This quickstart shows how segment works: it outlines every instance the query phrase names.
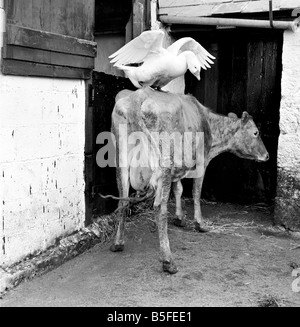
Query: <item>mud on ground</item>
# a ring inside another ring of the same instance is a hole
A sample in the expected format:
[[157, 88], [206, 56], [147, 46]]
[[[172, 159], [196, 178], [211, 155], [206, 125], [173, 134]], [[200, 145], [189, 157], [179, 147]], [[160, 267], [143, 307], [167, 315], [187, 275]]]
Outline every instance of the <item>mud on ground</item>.
[[[24, 283], [6, 294], [0, 301], [0, 306], [210, 306], [300, 306], [300, 292], [293, 292], [292, 287], [293, 279], [292, 270], [300, 266], [300, 239], [288, 233], [282, 228], [272, 226], [272, 215], [268, 208], [256, 206], [249, 207], [226, 204], [211, 204], [202, 205], [203, 212], [212, 232], [200, 234], [193, 230], [191, 222], [183, 229], [169, 223], [169, 235], [171, 247], [179, 272], [173, 276], [162, 272], [161, 264], [158, 260], [158, 238], [157, 231], [153, 231], [152, 217], [148, 215], [143, 220], [140, 216], [130, 218], [126, 226], [126, 241], [124, 253], [113, 253], [109, 251], [109, 243], [100, 244], [45, 275]], [[192, 201], [186, 200], [185, 205], [188, 220], [192, 218]], [[174, 205], [170, 204], [170, 220], [173, 218]]]

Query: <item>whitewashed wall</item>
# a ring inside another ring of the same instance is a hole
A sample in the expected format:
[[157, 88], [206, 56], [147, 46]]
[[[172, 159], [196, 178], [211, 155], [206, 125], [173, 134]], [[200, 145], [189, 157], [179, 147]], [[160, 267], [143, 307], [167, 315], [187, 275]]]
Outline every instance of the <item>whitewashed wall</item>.
[[295, 33], [287, 31], [284, 33], [283, 54], [282, 62], [283, 61], [282, 83], [281, 88], [282, 95], [280, 111], [280, 131], [278, 161], [278, 166], [289, 169], [300, 168], [300, 32]]
[[284, 31], [284, 37], [282, 59], [282, 66], [283, 64], [281, 91], [282, 95], [280, 110], [280, 134], [278, 148], [278, 182], [277, 189], [276, 208], [275, 212], [277, 221], [291, 228], [300, 229], [300, 31], [294, 33], [290, 31]]
[[43, 250], [54, 243], [57, 238], [67, 235], [83, 226], [85, 217], [84, 190], [85, 94], [85, 81], [60, 79], [8, 76], [3, 76], [0, 72], [0, 266], [6, 266], [12, 264], [26, 256], [37, 251]]

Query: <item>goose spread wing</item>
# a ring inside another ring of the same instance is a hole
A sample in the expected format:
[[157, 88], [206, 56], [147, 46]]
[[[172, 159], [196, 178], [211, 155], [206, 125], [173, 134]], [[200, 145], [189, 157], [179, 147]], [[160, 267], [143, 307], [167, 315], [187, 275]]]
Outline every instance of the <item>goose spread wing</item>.
[[108, 57], [112, 59], [110, 62], [115, 64], [115, 66], [124, 65], [132, 63], [138, 63], [142, 62], [149, 52], [153, 52], [158, 51], [162, 48], [162, 44], [164, 36], [164, 32], [160, 30], [155, 30], [151, 31], [146, 31], [142, 33], [137, 37], [129, 42], [127, 44]]
[[188, 37], [185, 37], [180, 39], [175, 42], [170, 46], [166, 49], [170, 52], [176, 55], [178, 55], [179, 52], [190, 51], [194, 52], [198, 59], [202, 68], [205, 69], [212, 67], [209, 65], [214, 63], [211, 59], [215, 59], [216, 58], [212, 55], [203, 47], [196, 41], [192, 38]]

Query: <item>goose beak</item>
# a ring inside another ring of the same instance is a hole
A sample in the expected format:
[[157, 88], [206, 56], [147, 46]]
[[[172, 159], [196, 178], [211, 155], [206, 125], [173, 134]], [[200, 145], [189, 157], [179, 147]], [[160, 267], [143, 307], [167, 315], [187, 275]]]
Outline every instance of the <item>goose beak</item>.
[[196, 71], [194, 75], [200, 82], [200, 71]]

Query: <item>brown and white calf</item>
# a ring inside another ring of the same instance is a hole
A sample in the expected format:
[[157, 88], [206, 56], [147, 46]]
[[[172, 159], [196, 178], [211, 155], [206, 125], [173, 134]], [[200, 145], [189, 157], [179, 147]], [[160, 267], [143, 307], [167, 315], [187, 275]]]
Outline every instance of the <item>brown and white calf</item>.
[[[170, 248], [167, 230], [167, 204], [172, 183], [176, 201], [176, 225], [183, 225], [181, 203], [182, 186], [180, 180], [195, 172], [195, 166], [200, 162], [202, 166], [202, 172], [194, 178], [193, 191], [195, 228], [200, 231], [205, 231], [200, 206], [200, 199], [202, 184], [206, 167], [213, 158], [222, 152], [229, 151], [240, 157], [261, 161], [268, 160], [269, 155], [260, 137], [259, 132], [251, 116], [245, 111], [240, 119], [233, 112], [227, 116], [219, 115], [202, 105], [192, 96], [160, 92], [147, 88], [134, 91], [121, 91], [116, 98], [116, 103], [112, 115], [112, 131], [116, 138], [117, 180], [120, 198], [128, 198], [130, 184], [137, 191], [145, 191], [149, 187], [155, 190], [155, 197], [154, 206], [160, 206], [157, 222], [161, 256], [164, 271], [171, 273], [178, 272]], [[184, 142], [184, 151], [188, 147], [192, 153], [191, 162], [182, 161], [182, 165], [176, 165], [178, 158], [178, 152], [176, 158], [176, 138], [174, 139], [175, 147], [169, 151], [162, 151], [164, 143], [164, 138], [160, 138], [158, 143], [153, 140], [153, 135], [164, 133], [182, 135], [188, 132], [193, 133], [202, 133], [202, 142]], [[118, 228], [114, 242], [111, 247], [111, 251], [122, 251], [124, 247], [124, 213], [120, 209]], [[121, 134], [124, 130], [125, 125], [127, 136], [142, 132], [150, 142], [149, 144], [135, 135], [129, 142], [127, 137]], [[144, 158], [143, 165], [136, 165], [137, 157]], [[119, 200], [119, 207], [123, 207], [127, 201]], [[127, 164], [118, 166], [120, 162], [127, 162]], [[197, 156], [197, 151], [201, 152], [201, 157]]]

